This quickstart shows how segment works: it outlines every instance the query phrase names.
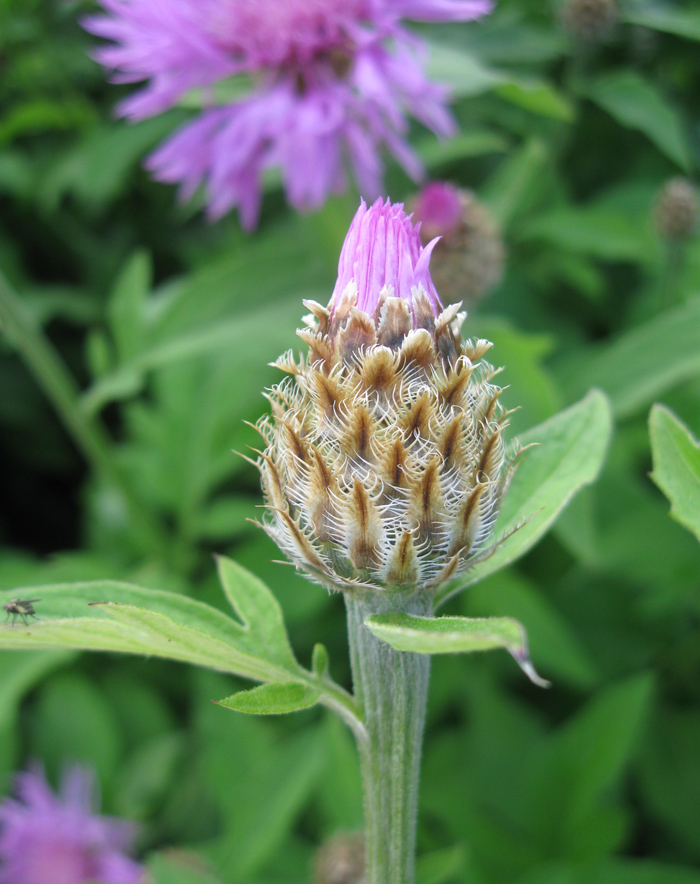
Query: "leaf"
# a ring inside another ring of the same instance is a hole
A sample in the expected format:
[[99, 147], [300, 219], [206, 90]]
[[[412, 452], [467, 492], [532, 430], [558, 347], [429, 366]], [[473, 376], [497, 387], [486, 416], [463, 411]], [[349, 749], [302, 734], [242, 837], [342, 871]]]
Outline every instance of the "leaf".
[[649, 421], [654, 472], [650, 476], [671, 502], [671, 516], [695, 534], [700, 541], [700, 443], [693, 438], [688, 428], [668, 409], [661, 405], [655, 404], [651, 411]]
[[442, 165], [473, 157], [487, 155], [493, 153], [502, 153], [508, 150], [509, 142], [503, 135], [487, 129], [481, 130], [477, 129], [459, 133], [456, 137], [443, 141], [432, 138], [421, 139], [416, 145], [416, 150], [426, 167], [436, 169]]
[[396, 650], [427, 654], [444, 654], [467, 653], [505, 647], [531, 681], [541, 687], [548, 687], [550, 683], [538, 676], [529, 659], [525, 632], [521, 624], [511, 618], [495, 618], [475, 619], [456, 616], [445, 616], [437, 618], [420, 617], [398, 612], [391, 612], [370, 617], [364, 622], [371, 632]]
[[108, 315], [113, 336], [120, 361], [126, 361], [139, 351], [143, 330], [144, 314], [146, 299], [150, 291], [152, 280], [152, 265], [150, 257], [145, 251], [139, 251], [134, 254], [124, 267], [113, 290], [108, 307]]
[[215, 878], [204, 861], [194, 853], [191, 854], [181, 850], [169, 850], [149, 855], [147, 863], [148, 870], [155, 884], [223, 884], [220, 878]]
[[248, 782], [248, 789], [242, 795], [246, 800], [245, 808], [239, 808], [227, 822], [230, 828], [219, 845], [214, 846], [219, 868], [227, 868], [227, 884], [250, 881], [251, 877], [264, 863], [289, 831], [293, 821], [299, 815], [316, 783], [323, 768], [325, 751], [317, 731], [307, 731], [289, 738], [276, 752], [271, 753], [256, 777]]
[[273, 660], [283, 667], [293, 670], [298, 668], [287, 635], [281, 607], [272, 592], [260, 579], [231, 559], [223, 557], [217, 557], [219, 576], [226, 596], [233, 609], [241, 618], [246, 628], [255, 639], [256, 647], [263, 649], [266, 659]]
[[514, 569], [508, 569], [473, 586], [468, 593], [461, 594], [460, 612], [468, 616], [512, 616], [527, 625], [528, 641], [532, 655], [548, 672], [558, 684], [563, 682], [579, 688], [590, 689], [599, 678], [596, 668], [580, 642], [572, 626], [549, 599], [548, 595]]
[[696, 869], [646, 860], [632, 859], [615, 859], [607, 862], [588, 865], [582, 868], [580, 864], [546, 866], [535, 869], [518, 880], [517, 884], [700, 884], [700, 874]]
[[16, 708], [25, 693], [29, 690], [38, 682], [44, 679], [49, 672], [71, 661], [74, 656], [70, 651], [51, 651], [33, 654], [29, 656], [15, 652], [9, 652], [0, 656], [0, 726], [4, 725], [14, 716]]
[[688, 39], [700, 41], [700, 12], [696, 9], [686, 9], [674, 8], [668, 5], [658, 6], [649, 6], [645, 8], [637, 8], [625, 6], [620, 9], [621, 19], [632, 24], [672, 34]]
[[600, 387], [609, 395], [615, 416], [623, 417], [631, 415], [668, 389], [700, 372], [700, 298], [696, 297], [685, 304], [654, 317], [646, 323], [623, 334], [611, 343], [580, 350], [560, 366], [559, 376], [570, 396], [578, 396], [591, 386]]
[[453, 97], [463, 97], [481, 94], [504, 82], [505, 76], [501, 73], [490, 69], [483, 65], [476, 57], [461, 49], [454, 48], [442, 42], [429, 39], [430, 53], [427, 67], [429, 78], [450, 85]]
[[506, 537], [489, 557], [479, 562], [462, 578], [437, 590], [435, 602], [436, 607], [460, 589], [472, 584], [499, 570], [524, 555], [546, 532], [574, 494], [584, 486], [595, 480], [603, 464], [611, 432], [611, 419], [608, 401], [602, 392], [593, 390], [578, 403], [521, 436], [519, 441], [524, 445], [538, 443], [535, 447], [525, 452], [505, 497], [502, 508], [494, 529], [494, 537]]
[[27, 626], [7, 626], [0, 629], [0, 648], [29, 649], [71, 648], [141, 654], [179, 660], [262, 681], [294, 681], [303, 671], [295, 661], [285, 636], [281, 635], [281, 614], [275, 602], [265, 604], [266, 587], [251, 576], [248, 585], [256, 597], [248, 603], [240, 603], [240, 594], [246, 582], [242, 568], [226, 569], [229, 597], [235, 600], [245, 621], [243, 626], [216, 609], [187, 597], [111, 581], [60, 584], [0, 593], [0, 604], [12, 597], [37, 597], [37, 612], [41, 618]]
[[622, 125], [642, 132], [668, 157], [686, 171], [690, 170], [692, 163], [685, 127], [680, 117], [657, 88], [635, 72], [626, 70], [605, 74], [596, 79], [587, 91], [588, 97], [609, 113]]
[[532, 138], [503, 162], [481, 192], [481, 197], [487, 204], [500, 226], [507, 229], [513, 220], [527, 208], [534, 192], [537, 188], [543, 172], [549, 161], [549, 152], [547, 147], [540, 139]]
[[549, 207], [530, 218], [524, 219], [518, 231], [519, 238], [525, 241], [538, 240], [570, 253], [587, 255], [607, 261], [649, 264], [657, 259], [657, 240], [648, 221], [648, 211], [654, 197], [654, 187], [634, 182], [610, 188], [599, 193], [587, 203]]
[[521, 79], [508, 81], [496, 87], [496, 92], [500, 97], [528, 111], [544, 116], [567, 122], [572, 122], [574, 118], [574, 111], [571, 102], [555, 89], [553, 85], [545, 81]]
[[623, 812], [619, 804], [606, 795], [622, 776], [630, 763], [651, 705], [653, 680], [644, 672], [625, 679], [598, 693], [560, 727], [542, 742], [540, 752], [533, 758], [523, 799], [528, 810], [528, 825], [533, 839], [540, 842], [544, 849], [555, 843], [561, 855], [594, 861], [619, 846], [625, 830]]
[[416, 884], [449, 884], [464, 872], [467, 857], [465, 847], [461, 844], [449, 848], [432, 852], [419, 857], [416, 866]]
[[262, 715], [284, 714], [310, 708], [318, 702], [321, 696], [321, 691], [308, 685], [293, 683], [284, 684], [266, 684], [247, 691], [241, 691], [223, 700], [217, 702], [217, 705], [247, 714]]

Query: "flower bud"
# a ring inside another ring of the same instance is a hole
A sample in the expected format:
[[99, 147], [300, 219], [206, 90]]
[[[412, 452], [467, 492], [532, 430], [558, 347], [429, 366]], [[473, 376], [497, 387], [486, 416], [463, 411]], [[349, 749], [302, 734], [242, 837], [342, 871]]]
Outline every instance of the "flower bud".
[[444, 182], [431, 182], [419, 193], [412, 206], [416, 220], [421, 223], [421, 239], [425, 243], [437, 236], [442, 237], [434, 248], [431, 272], [432, 279], [444, 302], [465, 301], [468, 305], [481, 299], [497, 285], [502, 275], [505, 253], [498, 229], [487, 207], [480, 202], [471, 191], [457, 188]]
[[678, 177], [668, 181], [657, 196], [653, 211], [653, 222], [658, 233], [663, 239], [673, 242], [680, 242], [690, 237], [697, 227], [698, 219], [698, 201], [696, 192], [691, 182], [684, 178]]
[[343, 833], [335, 836], [324, 843], [316, 855], [314, 866], [314, 884], [366, 884], [364, 838], [361, 833]]
[[604, 41], [610, 34], [618, 19], [618, 10], [616, 0], [566, 0], [560, 10], [560, 22], [565, 31], [570, 34], [573, 38], [582, 42], [595, 43]]
[[349, 590], [418, 589], [429, 591], [462, 572], [486, 548], [506, 485], [507, 459], [503, 434], [507, 416], [498, 402], [501, 390], [492, 383], [494, 368], [481, 360], [492, 344], [485, 340], [462, 341], [457, 304], [443, 310], [428, 269], [435, 240], [423, 248], [418, 231], [399, 205], [377, 202], [368, 209], [362, 202], [349, 231], [340, 256], [338, 280], [328, 307], [308, 301], [307, 328], [297, 333], [310, 349], [307, 357], [296, 360], [290, 351], [275, 363], [289, 376], [267, 392], [273, 412], [257, 424], [266, 446], [258, 461], [268, 513], [262, 526], [298, 568], [329, 589]]

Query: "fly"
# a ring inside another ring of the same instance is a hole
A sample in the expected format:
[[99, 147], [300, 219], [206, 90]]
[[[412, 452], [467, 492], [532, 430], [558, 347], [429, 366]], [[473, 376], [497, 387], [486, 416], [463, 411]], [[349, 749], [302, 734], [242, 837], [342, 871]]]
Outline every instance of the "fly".
[[33, 604], [41, 600], [39, 599], [24, 600], [18, 599], [10, 599], [3, 607], [7, 614], [6, 623], [10, 616], [13, 616], [12, 625], [13, 627], [18, 617], [21, 617], [26, 625], [28, 625], [28, 617], [33, 617], [38, 620]]

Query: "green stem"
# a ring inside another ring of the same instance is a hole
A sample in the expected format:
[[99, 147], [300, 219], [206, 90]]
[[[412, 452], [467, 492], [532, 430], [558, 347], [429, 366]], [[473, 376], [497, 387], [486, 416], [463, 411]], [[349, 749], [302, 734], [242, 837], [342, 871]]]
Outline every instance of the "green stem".
[[110, 484], [119, 489], [125, 501], [136, 535], [146, 548], [166, 551], [166, 540], [161, 529], [134, 494], [126, 479], [115, 465], [110, 447], [110, 441], [102, 426], [83, 412], [79, 404], [79, 392], [74, 380], [56, 351], [34, 321], [4, 276], [0, 272], [0, 324], [9, 341], [15, 346], [59, 416], [77, 446], [94, 469]]
[[429, 594], [393, 592], [362, 593], [346, 595], [351, 662], [356, 700], [362, 713], [367, 733], [366, 739], [358, 740], [364, 789], [366, 876], [367, 884], [413, 884], [414, 874], [419, 774], [431, 656], [397, 651], [375, 637], [363, 624], [368, 617], [391, 610], [421, 615], [431, 614], [432, 599]]

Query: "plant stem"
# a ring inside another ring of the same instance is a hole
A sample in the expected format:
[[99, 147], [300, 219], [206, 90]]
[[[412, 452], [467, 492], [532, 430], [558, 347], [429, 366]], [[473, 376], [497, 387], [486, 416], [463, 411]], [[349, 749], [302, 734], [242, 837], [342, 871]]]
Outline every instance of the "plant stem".
[[15, 346], [59, 416], [76, 445], [96, 472], [120, 491], [125, 502], [136, 536], [146, 549], [154, 549], [164, 552], [167, 546], [165, 537], [160, 526], [143, 506], [114, 462], [109, 439], [100, 423], [90, 417], [80, 408], [78, 387], [59, 355], [30, 315], [4, 276], [0, 272], [0, 326], [11, 343]]
[[432, 597], [428, 594], [415, 593], [411, 595], [396, 591], [346, 595], [351, 662], [356, 700], [362, 713], [367, 733], [366, 740], [358, 740], [364, 789], [366, 884], [413, 884], [414, 874], [419, 772], [431, 656], [397, 651], [375, 637], [363, 624], [369, 616], [390, 611], [400, 611], [425, 616], [432, 612]]

